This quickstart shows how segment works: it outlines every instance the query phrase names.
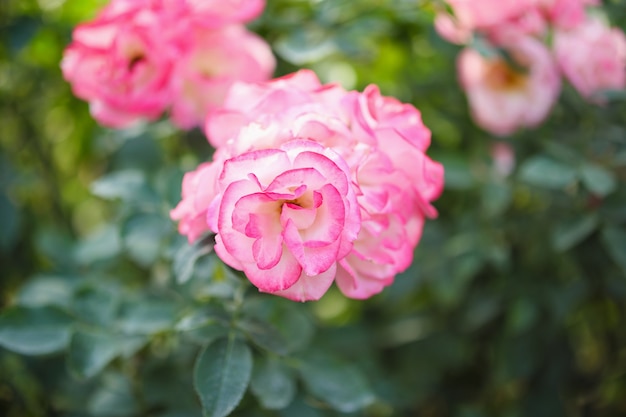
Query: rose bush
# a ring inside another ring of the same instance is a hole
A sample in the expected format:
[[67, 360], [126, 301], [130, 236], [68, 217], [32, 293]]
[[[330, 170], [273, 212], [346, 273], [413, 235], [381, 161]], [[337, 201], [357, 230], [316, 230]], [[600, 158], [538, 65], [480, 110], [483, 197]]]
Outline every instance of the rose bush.
[[[444, 1], [351, 0], [345, 1], [271, 0], [262, 17], [247, 28], [265, 38], [277, 55], [277, 76], [310, 68], [270, 82], [234, 83], [222, 109], [209, 99], [211, 74], [229, 66], [200, 47], [209, 38], [218, 55], [247, 54], [247, 43], [223, 35], [232, 28], [242, 33], [242, 16], [256, 16], [261, 0], [114, 0], [96, 19], [106, 35], [105, 21], [129, 21], [119, 43], [120, 69], [132, 64], [137, 72], [120, 71], [119, 88], [87, 63], [74, 76], [90, 81], [83, 86], [111, 100], [108, 117], [123, 123], [165, 116], [168, 120], [116, 129], [103, 128], [90, 114], [87, 99], [76, 99], [57, 68], [75, 24], [95, 17], [97, 0], [3, 1], [0, 10], [0, 196], [0, 408], [2, 417], [90, 416], [149, 417], [446, 416], [614, 417], [624, 415], [626, 392], [626, 258], [625, 94], [588, 79], [599, 88], [587, 99], [567, 84], [542, 125], [499, 139], [476, 123], [459, 85], [455, 59], [464, 46], [479, 52], [478, 59], [497, 63], [493, 84], [520, 81], [528, 87], [532, 67], [512, 38], [528, 38], [551, 52], [566, 84], [568, 78], [555, 50], [560, 33], [573, 34], [592, 17], [608, 28], [626, 29], [626, 3], [618, 1], [538, 0], [525, 13], [508, 15], [503, 23], [466, 30], [461, 46], [444, 44], [433, 33], [433, 18]], [[618, 56], [604, 40], [595, 44], [582, 71]], [[88, 29], [89, 50], [106, 53], [108, 38]], [[141, 87], [150, 92], [146, 108], [162, 108], [147, 116], [122, 106], [141, 103]], [[476, 14], [496, 13], [508, 2], [466, 1], [465, 6], [492, 4]], [[151, 33], [147, 28], [166, 6], [171, 20]], [[153, 42], [174, 32], [184, 33], [173, 48]], [[182, 130], [172, 124], [175, 106], [180, 123], [198, 123], [205, 129]], [[257, 54], [233, 58], [234, 66], [256, 66]], [[577, 53], [589, 48], [581, 38], [566, 58], [583, 63]], [[160, 69], [176, 80], [160, 91]], [[445, 192], [432, 203], [441, 186], [441, 165], [445, 166]], [[144, 62], [131, 53], [141, 46], [149, 56]], [[168, 67], [158, 54], [171, 50], [173, 59]], [[205, 98], [210, 104], [209, 115], [201, 114]], [[452, 30], [459, 30], [457, 21], [449, 15]]]

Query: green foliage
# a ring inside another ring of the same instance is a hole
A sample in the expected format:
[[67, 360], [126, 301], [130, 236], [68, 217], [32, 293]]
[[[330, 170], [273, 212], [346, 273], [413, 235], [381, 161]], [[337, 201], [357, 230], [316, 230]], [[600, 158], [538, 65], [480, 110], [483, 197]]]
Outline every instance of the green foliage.
[[[441, 40], [431, 27], [436, 2], [400, 0], [269, 0], [264, 16], [250, 26], [270, 42], [279, 60], [278, 76], [304, 66], [314, 69], [324, 81], [340, 81], [349, 89], [379, 83], [383, 93], [417, 105], [434, 136], [430, 156], [446, 165], [446, 190], [436, 203], [440, 218], [427, 222], [413, 265], [381, 294], [364, 301], [348, 300], [332, 289], [319, 302], [300, 304], [257, 292], [241, 274], [229, 268], [212, 252], [212, 235], [189, 246], [168, 215], [179, 199], [182, 174], [209, 158], [212, 152], [199, 130], [181, 133], [164, 121], [118, 132], [99, 128], [89, 116], [86, 104], [73, 97], [57, 66], [74, 25], [91, 17], [102, 1], [60, 1], [8, 0], [0, 13], [0, 271], [0, 414], [4, 416], [120, 416], [183, 417], [216, 416], [315, 416], [363, 415], [373, 417], [402, 415], [447, 416], [616, 416], [626, 411], [626, 128], [623, 123], [626, 106], [623, 94], [609, 93], [606, 107], [593, 106], [566, 87], [548, 122], [536, 129], [520, 132], [505, 140], [492, 137], [472, 124], [465, 100], [456, 82], [455, 57], [460, 49]], [[509, 176], [497, 171], [490, 148], [503, 141], [514, 149], [517, 164]], [[624, 3], [605, 1], [614, 24], [626, 29]]]
[[228, 415], [238, 404], [246, 390], [250, 380], [253, 365], [252, 354], [248, 346], [233, 336], [230, 336], [226, 339], [221, 339], [209, 345], [199, 356], [194, 369], [194, 382], [195, 388], [202, 402], [204, 410], [204, 415], [212, 417], [222, 417]]

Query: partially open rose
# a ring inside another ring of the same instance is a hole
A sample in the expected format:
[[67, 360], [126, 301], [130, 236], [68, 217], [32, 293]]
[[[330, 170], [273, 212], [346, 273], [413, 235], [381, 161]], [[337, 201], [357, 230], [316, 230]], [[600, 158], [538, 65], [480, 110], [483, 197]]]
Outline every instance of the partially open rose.
[[293, 140], [276, 149], [252, 151], [226, 161], [218, 182], [220, 195], [209, 216], [217, 216], [216, 253], [230, 266], [244, 271], [249, 280], [262, 291], [277, 294], [294, 300], [303, 301], [320, 298], [334, 281], [338, 261], [349, 253], [360, 228], [360, 214], [354, 191], [350, 183], [348, 167], [334, 152], [311, 141]]
[[474, 49], [466, 48], [460, 54], [457, 61], [460, 83], [467, 95], [472, 115], [476, 123], [485, 129], [497, 135], [508, 135], [520, 128], [536, 126], [545, 119], [559, 95], [561, 84], [559, 73], [555, 62], [546, 46], [537, 39], [527, 36], [509, 37], [505, 46], [520, 68], [515, 68], [502, 57], [487, 58]]
[[[155, 119], [162, 113], [169, 103], [170, 93], [168, 86], [172, 65], [171, 58], [174, 54], [173, 48], [164, 41], [163, 32], [159, 30], [160, 11], [150, 7], [140, 9], [130, 8], [106, 10], [94, 21], [80, 25], [75, 29], [73, 42], [65, 51], [61, 66], [65, 79], [71, 83], [74, 94], [90, 103], [90, 110], [94, 118], [104, 125], [112, 127], [124, 127], [139, 119]], [[110, 8], [119, 7], [118, 3], [112, 3]]]
[[179, 40], [181, 54], [173, 69], [171, 78], [172, 100], [172, 120], [178, 126], [186, 129], [202, 124], [208, 113], [222, 104], [228, 90], [235, 81], [260, 82], [270, 78], [275, 66], [275, 59], [268, 44], [262, 39], [241, 25], [233, 25], [216, 30], [210, 30], [198, 25], [192, 30], [186, 29], [187, 35]]
[[65, 78], [71, 85], [75, 95], [89, 102], [91, 113], [98, 122], [109, 127], [122, 128], [140, 120], [153, 120], [161, 116], [165, 110], [171, 109], [173, 122], [181, 128], [190, 128], [202, 122], [208, 112], [221, 103], [229, 87], [237, 80], [252, 82], [268, 79], [274, 70], [275, 61], [268, 44], [241, 24], [260, 14], [265, 0], [225, 0], [221, 1], [191, 0], [112, 0], [93, 21], [78, 25], [73, 34], [73, 41], [65, 51], [61, 66]]
[[605, 90], [620, 90], [626, 88], [626, 37], [620, 29], [610, 27], [599, 19], [591, 18], [575, 28], [570, 30], [556, 30], [554, 38], [554, 49], [558, 64], [567, 79], [584, 98], [602, 104], [603, 100], [598, 94]]

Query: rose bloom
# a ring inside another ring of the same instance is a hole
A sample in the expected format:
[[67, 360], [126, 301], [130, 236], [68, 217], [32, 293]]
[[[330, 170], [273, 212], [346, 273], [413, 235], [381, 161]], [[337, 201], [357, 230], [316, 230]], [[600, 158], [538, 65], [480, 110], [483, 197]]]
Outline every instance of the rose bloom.
[[587, 17], [585, 7], [590, 6], [599, 5], [599, 0], [538, 0], [538, 5], [544, 12], [550, 22], [557, 27], [563, 29], [571, 29], [583, 23]]
[[[231, 180], [223, 173], [219, 175], [219, 185], [194, 183], [199, 174], [189, 174], [189, 183], [197, 190], [214, 190], [215, 197], [209, 205], [183, 190], [183, 200], [173, 212], [173, 218], [180, 220], [179, 231], [187, 236], [199, 213], [206, 212], [206, 224], [200, 226], [204, 231], [208, 228], [216, 232], [216, 251], [227, 264], [242, 270], [262, 290], [295, 299], [317, 299], [334, 278], [341, 291], [351, 298], [367, 298], [379, 292], [411, 264], [414, 250], [420, 239], [425, 217], [435, 217], [436, 212], [431, 203], [441, 193], [443, 186], [443, 168], [424, 154], [430, 143], [430, 131], [423, 125], [420, 113], [412, 106], [381, 95], [377, 87], [369, 85], [363, 93], [346, 91], [337, 85], [322, 85], [312, 71], [304, 70], [291, 75], [264, 83], [251, 84], [237, 83], [230, 89], [223, 108], [210, 114], [205, 127], [211, 142], [219, 147], [219, 158], [224, 161], [224, 170], [234, 160], [245, 155], [257, 155], [261, 151], [283, 151], [292, 143], [305, 140], [331, 151], [342, 163], [334, 162], [345, 172], [357, 203], [350, 219], [359, 219], [360, 231], [339, 247], [351, 249], [334, 252], [333, 273], [323, 276], [324, 285], [314, 288], [297, 286], [297, 297], [276, 287], [261, 285], [271, 277], [256, 272], [260, 264], [253, 254], [243, 258], [237, 247], [241, 233], [229, 232], [231, 223], [221, 223], [216, 219], [234, 219], [234, 205], [224, 205], [222, 192]], [[310, 276], [315, 270], [307, 269], [305, 259], [296, 257], [305, 274]], [[238, 161], [238, 175], [244, 176], [252, 170]], [[244, 206], [252, 213], [256, 210], [265, 213], [263, 206], [256, 204]], [[295, 264], [289, 262], [289, 270], [295, 274]], [[271, 162], [265, 158], [259, 159], [269, 166]], [[261, 188], [267, 185], [261, 180]], [[195, 202], [201, 202], [199, 210]]]
[[168, 84], [172, 66], [170, 57], [175, 53], [164, 40], [164, 31], [160, 26], [161, 16], [158, 10], [147, 7], [142, 9], [126, 7], [121, 2], [113, 2], [110, 8], [105, 8], [99, 17], [91, 22], [80, 25], [74, 30], [72, 43], [65, 51], [61, 65], [64, 78], [71, 83], [74, 94], [90, 103], [90, 110], [94, 118], [104, 125], [112, 127], [124, 127], [141, 118], [154, 119], [160, 115], [169, 103], [170, 95]]
[[190, 14], [196, 21], [208, 27], [215, 28], [237, 23], [246, 23], [258, 17], [262, 12], [265, 6], [265, 0], [165, 0], [175, 3], [184, 3], [185, 6], [190, 9]]
[[65, 51], [61, 65], [64, 76], [71, 84], [74, 94], [89, 102], [91, 113], [101, 124], [112, 127], [125, 127], [141, 119], [154, 120], [171, 106], [173, 122], [184, 129], [203, 122], [207, 112], [222, 102], [227, 90], [235, 80], [260, 81], [269, 78], [274, 69], [275, 61], [268, 45], [260, 38], [243, 27], [241, 23], [258, 16], [265, 4], [264, 0], [223, 0], [219, 2], [194, 0], [112, 0], [93, 21], [78, 26], [73, 33], [73, 42]]
[[623, 32], [617, 28], [610, 28], [598, 19], [591, 19], [573, 29], [556, 31], [554, 38], [554, 52], [560, 68], [567, 79], [582, 96], [592, 101], [600, 103], [604, 101], [598, 94], [605, 90], [615, 90], [624, 89], [626, 82], [626, 38]]
[[[192, 19], [194, 24], [201, 24], [206, 27], [214, 29], [236, 23], [246, 23], [258, 17], [262, 12], [265, 6], [265, 0], [112, 0], [106, 8], [106, 13], [124, 11], [132, 9], [153, 8], [157, 8], [161, 10], [165, 10], [171, 15], [186, 19]], [[170, 23], [176, 23], [177, 19], [173, 18]]]
[[220, 197], [219, 203], [208, 215], [217, 215], [216, 254], [231, 267], [244, 271], [249, 280], [262, 291], [280, 295], [296, 301], [319, 299], [334, 281], [338, 261], [349, 253], [360, 228], [360, 214], [354, 190], [350, 183], [349, 168], [335, 152], [312, 141], [298, 139], [285, 143], [278, 149], [258, 150], [245, 153], [226, 161], [218, 182]]
[[508, 1], [484, 0], [471, 1], [449, 1], [454, 12], [454, 16], [444, 12], [438, 13], [435, 19], [435, 28], [442, 38], [457, 44], [465, 44], [470, 42], [476, 30], [488, 38], [499, 37], [501, 32], [512, 32], [529, 35], [540, 36], [546, 32], [547, 24], [544, 14], [535, 2], [540, 0]]
[[275, 68], [275, 59], [268, 44], [258, 36], [239, 25], [234, 25], [212, 31], [198, 25], [193, 31], [186, 30], [186, 35], [180, 37], [182, 50], [180, 59], [176, 63], [171, 76], [172, 100], [171, 116], [173, 123], [182, 128], [188, 128], [202, 123], [209, 112], [221, 105], [230, 86], [236, 81], [256, 82], [269, 79]]
[[454, 13], [455, 18], [457, 19], [461, 26], [473, 30], [497, 25], [522, 14], [527, 11], [533, 8], [537, 0], [447, 0]]
[[509, 135], [519, 128], [536, 126], [545, 119], [560, 93], [560, 79], [557, 67], [550, 53], [540, 41], [528, 36], [519, 36], [515, 38], [508, 38], [507, 50], [522, 69], [513, 69], [504, 59], [499, 57], [489, 58], [483, 56], [477, 51], [470, 48], [463, 49], [458, 58], [457, 65], [460, 84], [466, 93], [473, 118], [479, 126], [497, 135]]

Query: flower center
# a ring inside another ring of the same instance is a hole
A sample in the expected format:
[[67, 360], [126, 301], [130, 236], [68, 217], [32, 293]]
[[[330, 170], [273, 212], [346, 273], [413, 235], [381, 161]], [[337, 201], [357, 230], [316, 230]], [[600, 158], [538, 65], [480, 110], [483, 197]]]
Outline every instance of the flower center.
[[497, 60], [489, 63], [486, 73], [486, 82], [493, 90], [516, 90], [523, 89], [527, 82], [528, 78], [527, 74], [518, 71], [511, 67], [503, 60]]

